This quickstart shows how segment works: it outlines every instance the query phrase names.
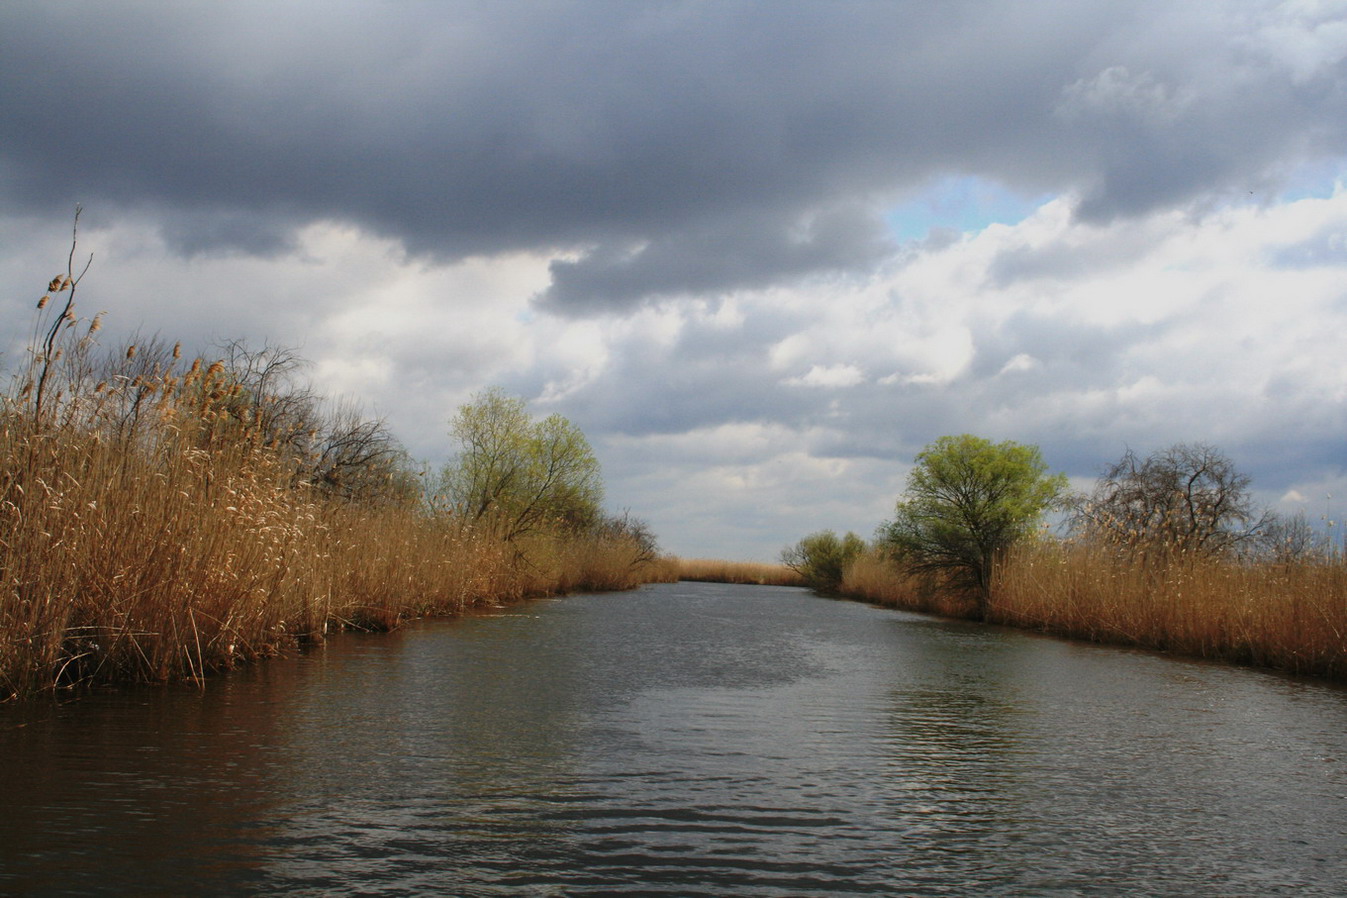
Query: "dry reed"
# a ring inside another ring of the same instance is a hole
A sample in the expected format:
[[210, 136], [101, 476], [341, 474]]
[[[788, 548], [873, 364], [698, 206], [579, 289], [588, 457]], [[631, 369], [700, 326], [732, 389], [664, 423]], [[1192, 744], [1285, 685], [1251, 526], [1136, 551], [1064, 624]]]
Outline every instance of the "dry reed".
[[1068, 636], [1175, 652], [1187, 655], [1334, 679], [1347, 679], [1347, 564], [1341, 559], [1306, 558], [1287, 562], [1256, 562], [1179, 554], [1162, 562], [1099, 545], [1046, 542], [1017, 549], [1001, 566], [993, 592], [991, 620]]
[[964, 592], [953, 587], [934, 575], [908, 573], [895, 566], [884, 553], [871, 549], [854, 558], [844, 570], [838, 593], [843, 596], [890, 607], [957, 617], [971, 617], [976, 615], [977, 603]]
[[[1125, 552], [1102, 543], [1062, 542], [1047, 539], [1021, 546], [1002, 559], [996, 570], [986, 620], [1072, 638], [1174, 652], [1187, 656], [1255, 666], [1332, 679], [1347, 680], [1347, 562], [1341, 558], [1304, 558], [1293, 561], [1253, 561], [1180, 553], [1159, 556]], [[977, 603], [937, 581], [910, 576], [879, 554], [870, 551], [848, 567], [840, 591], [846, 596], [889, 606], [956, 617], [977, 617]]]
[[783, 565], [748, 562], [738, 562], [715, 559], [689, 559], [677, 558], [676, 562], [677, 579], [681, 580], [741, 584], [789, 586], [803, 586], [804, 581], [800, 574]]
[[[82, 326], [68, 300], [57, 318], [35, 324], [31, 362], [0, 407], [0, 700], [79, 683], [191, 679], [313, 640], [335, 627], [389, 628], [412, 616], [460, 613], [475, 606], [579, 589], [622, 589], [669, 573], [629, 538], [557, 531], [508, 545], [416, 500], [362, 503], [337, 500], [296, 479], [294, 461], [269, 443], [222, 362], [181, 361], [178, 348], [150, 368], [108, 378], [95, 376], [92, 337], [98, 322]], [[61, 278], [51, 288], [72, 295], [77, 279]], [[117, 357], [135, 361], [139, 353], [130, 346]], [[41, 302], [40, 317], [63, 303]]]

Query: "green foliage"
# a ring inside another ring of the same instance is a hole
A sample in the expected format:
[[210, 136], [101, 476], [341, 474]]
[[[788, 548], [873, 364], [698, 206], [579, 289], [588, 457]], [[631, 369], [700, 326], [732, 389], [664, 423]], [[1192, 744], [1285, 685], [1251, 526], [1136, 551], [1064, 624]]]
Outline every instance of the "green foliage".
[[998, 554], [1033, 531], [1045, 511], [1057, 503], [1067, 484], [1064, 474], [1049, 475], [1038, 448], [1009, 441], [997, 444], [968, 434], [942, 437], [918, 454], [903, 497], [897, 504], [895, 519], [880, 527], [880, 539], [909, 570], [948, 573], [956, 583], [974, 590], [984, 608], [991, 582], [993, 564]]
[[504, 540], [512, 540], [529, 532], [558, 527], [575, 530], [591, 527], [599, 520], [603, 491], [599, 464], [584, 434], [564, 417], [554, 414], [536, 423], [528, 414], [524, 400], [509, 396], [496, 387], [477, 395], [472, 402], [460, 408], [451, 425], [451, 432], [461, 445], [458, 457], [443, 470], [443, 491], [452, 509], [461, 517], [493, 528]]
[[865, 542], [858, 536], [851, 532], [840, 538], [831, 530], [824, 530], [807, 536], [794, 545], [783, 550], [780, 557], [782, 564], [799, 574], [809, 586], [817, 589], [830, 590], [836, 589], [841, 583], [846, 566], [866, 550]]

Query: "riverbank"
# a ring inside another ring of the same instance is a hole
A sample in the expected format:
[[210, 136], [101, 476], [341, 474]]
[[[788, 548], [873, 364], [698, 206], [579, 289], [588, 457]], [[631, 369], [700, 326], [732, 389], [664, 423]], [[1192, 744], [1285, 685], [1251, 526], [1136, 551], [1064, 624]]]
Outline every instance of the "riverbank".
[[560, 418], [549, 419], [554, 444], [564, 435], [570, 459], [531, 457], [518, 463], [525, 474], [542, 467], [541, 488], [519, 500], [502, 487], [469, 513], [440, 490], [446, 480], [418, 469], [379, 419], [366, 419], [350, 404], [328, 404], [294, 374], [304, 364], [290, 350], [225, 343], [216, 361], [184, 359], [181, 349], [154, 339], [105, 353], [94, 340], [102, 318], [77, 318], [73, 301], [80, 278], [71, 270], [51, 280], [32, 327], [27, 364], [0, 405], [0, 702], [52, 689], [103, 683], [187, 681], [315, 641], [338, 629], [388, 630], [415, 616], [462, 614], [476, 607], [580, 590], [621, 590], [674, 576], [643, 522], [600, 512], [596, 462], [582, 502], [556, 503], [543, 487], [565, 487], [565, 465], [589, 451], [581, 435]]
[[[1336, 681], [1347, 681], [1347, 564], [1341, 559], [1307, 559], [1285, 563], [1181, 559], [1162, 565], [1083, 545], [1049, 541], [1016, 549], [998, 567], [985, 620], [1064, 637], [1171, 652], [1185, 656], [1277, 670]], [[931, 581], [909, 577], [871, 553], [849, 566], [839, 591], [845, 596], [877, 604], [966, 618], [976, 617], [976, 603]]]
[[676, 570], [676, 579], [685, 581], [753, 585], [794, 586], [805, 586], [802, 576], [784, 565], [749, 562], [737, 562], [719, 559], [694, 559], [674, 558], [673, 562]]
[[622, 529], [543, 530], [510, 542], [417, 500], [346, 502], [295, 482], [292, 461], [174, 394], [153, 409], [154, 426], [121, 440], [82, 417], [52, 422], [10, 408], [0, 418], [0, 570], [7, 586], [0, 595], [0, 701], [48, 689], [97, 683], [189, 680], [310, 642], [337, 628], [390, 629], [415, 616], [460, 614], [479, 606], [577, 590], [615, 590], [670, 576]]

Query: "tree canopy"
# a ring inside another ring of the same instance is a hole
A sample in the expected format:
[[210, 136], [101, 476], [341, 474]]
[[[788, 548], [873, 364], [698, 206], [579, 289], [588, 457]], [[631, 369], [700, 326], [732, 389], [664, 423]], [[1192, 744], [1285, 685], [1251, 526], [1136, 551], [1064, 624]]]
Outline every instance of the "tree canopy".
[[897, 504], [895, 518], [880, 528], [879, 539], [911, 570], [950, 573], [955, 582], [974, 590], [984, 611], [996, 555], [1033, 531], [1044, 513], [1057, 502], [1067, 484], [1064, 474], [1049, 475], [1038, 447], [1008, 441], [997, 443], [971, 435], [943, 436], [919, 453], [902, 497]]
[[811, 534], [783, 550], [780, 557], [782, 564], [799, 574], [809, 586], [825, 590], [836, 589], [841, 583], [847, 565], [866, 550], [865, 541], [851, 531], [839, 538], [833, 530], [825, 530]]
[[491, 387], [460, 408], [451, 423], [451, 432], [461, 448], [457, 456], [443, 471], [443, 491], [453, 510], [466, 519], [492, 526], [507, 541], [529, 532], [550, 527], [583, 528], [599, 521], [603, 490], [599, 464], [584, 434], [566, 418], [555, 414], [535, 422], [527, 412], [525, 401]]

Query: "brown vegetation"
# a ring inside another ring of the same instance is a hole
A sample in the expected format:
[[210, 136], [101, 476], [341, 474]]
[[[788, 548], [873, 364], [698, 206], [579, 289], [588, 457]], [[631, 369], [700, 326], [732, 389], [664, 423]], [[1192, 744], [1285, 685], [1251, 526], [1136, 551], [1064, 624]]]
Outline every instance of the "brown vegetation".
[[910, 572], [894, 562], [886, 552], [871, 549], [852, 560], [847, 566], [837, 593], [843, 596], [885, 606], [956, 617], [976, 618], [978, 604], [977, 597], [951, 583], [950, 579], [936, 574], [919, 574]]
[[1254, 561], [1215, 558], [1201, 553], [1154, 565], [1095, 544], [1049, 542], [1020, 548], [1002, 565], [996, 586], [995, 620], [1068, 636], [1177, 652], [1187, 655], [1337, 679], [1347, 679], [1347, 564], [1340, 558], [1305, 557], [1292, 562]]
[[678, 580], [761, 585], [804, 586], [804, 579], [799, 573], [783, 565], [747, 562], [737, 562], [715, 559], [675, 559]]
[[[1319, 541], [1302, 516], [1285, 519], [1255, 509], [1248, 492], [1249, 480], [1221, 453], [1209, 445], [1180, 443], [1142, 458], [1129, 451], [1106, 471], [1091, 494], [1071, 498], [1071, 539], [1056, 540], [1040, 530], [997, 541], [988, 559], [986, 584], [978, 589], [945, 566], [914, 563], [910, 539], [887, 524], [877, 543], [846, 566], [839, 593], [894, 607], [979, 619], [1076, 638], [1134, 646], [1347, 681], [1347, 559]], [[927, 517], [949, 524], [934, 532], [957, 548], [978, 543], [958, 502], [992, 480], [977, 471], [962, 471]]]
[[628, 588], [669, 574], [654, 562], [648, 533], [623, 517], [578, 529], [559, 525], [507, 542], [424, 499], [422, 484], [380, 422], [363, 421], [349, 407], [324, 420], [311, 394], [287, 389], [284, 375], [293, 359], [272, 349], [252, 354], [233, 344], [224, 359], [186, 361], [178, 347], [132, 346], [102, 356], [92, 340], [99, 323], [76, 318], [73, 300], [78, 278], [68, 274], [53, 279], [33, 330], [30, 364], [0, 405], [0, 700], [47, 688], [87, 683], [192, 678], [317, 638], [335, 627], [388, 628], [411, 616], [458, 613], [477, 605], [571, 590]]
[[[998, 565], [987, 616], [988, 621], [1074, 638], [1167, 651], [1200, 658], [1257, 666], [1347, 681], [1347, 563], [1343, 559], [1308, 556], [1289, 562], [1220, 558], [1201, 553], [1147, 559], [1104, 544], [1043, 539], [1018, 546]], [[974, 602], [945, 584], [906, 574], [873, 551], [856, 560], [848, 569], [841, 591], [848, 596], [896, 607], [962, 617], [972, 616]]]

